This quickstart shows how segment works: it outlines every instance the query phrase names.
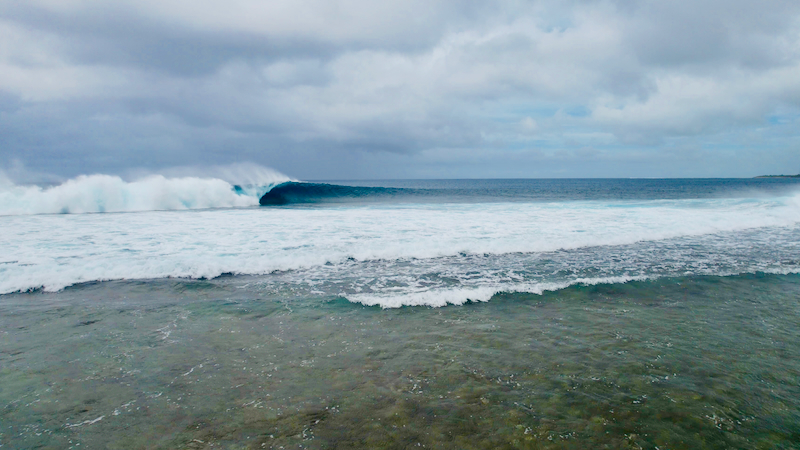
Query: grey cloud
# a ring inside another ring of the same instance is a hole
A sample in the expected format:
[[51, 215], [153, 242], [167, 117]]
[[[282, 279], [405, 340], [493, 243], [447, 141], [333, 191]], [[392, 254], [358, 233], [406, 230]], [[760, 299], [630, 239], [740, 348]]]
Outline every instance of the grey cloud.
[[635, 11], [628, 26], [630, 41], [639, 60], [646, 64], [665, 66], [684, 65], [717, 66], [721, 64], [730, 64], [758, 69], [785, 64], [790, 61], [787, 57], [798, 57], [797, 48], [786, 47], [781, 38], [788, 33], [796, 32], [798, 25], [797, 17], [800, 7], [797, 2], [780, 0], [760, 2], [735, 0], [724, 2], [644, 2]]
[[[326, 20], [303, 20], [298, 17], [331, 12], [303, 9], [280, 11], [284, 17], [273, 19], [264, 11], [253, 8], [252, 16], [264, 15], [264, 24], [237, 28], [235, 23], [226, 23], [213, 28], [192, 22], [191, 18], [207, 15], [213, 23], [214, 8], [209, 8], [209, 2], [198, 2], [185, 6], [192, 11], [172, 11], [171, 15], [158, 15], [148, 8], [148, 2], [73, 2], [79, 6], [55, 8], [46, 3], [10, 1], [0, 5], [0, 17], [38, 31], [58, 36], [60, 40], [58, 48], [62, 55], [77, 63], [120, 65], [165, 71], [186, 76], [208, 74], [229, 61], [253, 61], [267, 62], [287, 58], [329, 58], [344, 51], [378, 48], [391, 51], [408, 52], [421, 51], [436, 43], [448, 29], [486, 9], [478, 2], [410, 2], [407, 16], [395, 18], [385, 14], [374, 17], [364, 17], [361, 22], [350, 23], [347, 17], [358, 11], [372, 8], [373, 2], [351, 1], [334, 10], [341, 13]], [[282, 20], [290, 24], [297, 21], [297, 30], [278, 25]], [[245, 8], [241, 13], [247, 17], [248, 12]], [[188, 19], [186, 12], [195, 13]], [[401, 5], [407, 2], [388, 2]], [[320, 6], [330, 2], [317, 2]], [[260, 2], [248, 2], [256, 6]]]
[[55, 35], [60, 38], [56, 49], [61, 57], [78, 64], [99, 64], [132, 67], [144, 70], [157, 70], [184, 76], [200, 76], [212, 73], [225, 63], [236, 60], [267, 61], [283, 58], [322, 57], [331, 53], [334, 45], [309, 39], [281, 37], [269, 38], [245, 32], [225, 32], [214, 30], [196, 30], [176, 24], [163, 23], [122, 10], [109, 10], [104, 13], [78, 17], [61, 15], [48, 11], [31, 8], [22, 10], [4, 11], [3, 18], [13, 20], [37, 31]]

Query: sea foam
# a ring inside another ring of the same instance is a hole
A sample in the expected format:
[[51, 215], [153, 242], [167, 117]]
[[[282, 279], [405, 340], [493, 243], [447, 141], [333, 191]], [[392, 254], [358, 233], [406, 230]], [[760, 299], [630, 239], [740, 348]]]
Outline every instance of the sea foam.
[[[559, 202], [543, 203], [343, 205], [323, 208], [251, 208], [186, 211], [154, 211], [120, 214], [21, 215], [0, 217], [0, 294], [39, 288], [52, 291], [80, 282], [171, 277], [211, 278], [224, 274], [274, 274], [264, 279], [284, 279], [282, 286], [327, 286], [322, 290], [362, 303], [389, 306], [404, 304], [458, 304], [468, 300], [483, 300], [505, 290], [593, 278], [652, 276], [684, 274], [721, 274], [748, 271], [793, 270], [798, 266], [800, 209], [795, 195], [770, 198]], [[228, 185], [208, 182], [211, 190], [227, 192]], [[220, 197], [234, 203], [237, 197]]]
[[347, 296], [348, 300], [368, 306], [379, 306], [384, 309], [408, 306], [420, 306], [441, 307], [449, 305], [462, 305], [469, 302], [487, 302], [498, 293], [521, 293], [542, 294], [548, 291], [557, 291], [576, 284], [585, 285], [614, 284], [648, 280], [649, 276], [611, 276], [613, 277], [576, 278], [568, 281], [528, 283], [510, 283], [476, 287], [441, 289], [427, 289], [414, 292], [409, 292], [374, 294], [357, 294]]
[[292, 179], [269, 169], [255, 167], [254, 171], [233, 170], [221, 171], [226, 179], [210, 177], [166, 177], [160, 174], [147, 176], [133, 181], [125, 181], [120, 176], [106, 175], [83, 175], [52, 187], [26, 186], [0, 182], [0, 215], [62, 214], [196, 209], [253, 206], [258, 205], [260, 197], [272, 187]]

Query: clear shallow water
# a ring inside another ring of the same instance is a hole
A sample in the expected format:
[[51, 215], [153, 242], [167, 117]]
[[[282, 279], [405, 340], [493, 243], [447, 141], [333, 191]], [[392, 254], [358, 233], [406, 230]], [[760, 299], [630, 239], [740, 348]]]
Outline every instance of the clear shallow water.
[[[798, 340], [800, 285], [800, 185], [796, 180], [481, 180], [321, 183], [257, 184], [244, 188], [219, 180], [158, 180], [136, 185], [113, 179], [111, 191], [96, 188], [100, 178], [55, 188], [64, 195], [50, 202], [45, 189], [14, 190], [17, 212], [0, 216], [0, 443], [11, 448], [103, 448], [362, 448], [366, 447], [511, 448], [698, 448], [792, 448], [798, 441]], [[93, 214], [30, 214], [37, 209], [61, 211], [66, 204], [69, 211], [130, 211]], [[281, 206], [254, 207], [267, 189]], [[198, 198], [194, 185], [215, 195]]]
[[10, 448], [399, 448], [597, 448], [794, 448], [800, 438], [800, 277], [796, 275], [744, 275], [727, 277], [685, 277], [597, 286], [577, 286], [541, 295], [504, 293], [491, 301], [457, 307], [384, 309], [361, 306], [337, 297], [287, 301], [286, 297], [243, 286], [238, 278], [197, 281], [112, 282], [86, 285], [56, 293], [14, 294], [0, 297], [0, 443]]

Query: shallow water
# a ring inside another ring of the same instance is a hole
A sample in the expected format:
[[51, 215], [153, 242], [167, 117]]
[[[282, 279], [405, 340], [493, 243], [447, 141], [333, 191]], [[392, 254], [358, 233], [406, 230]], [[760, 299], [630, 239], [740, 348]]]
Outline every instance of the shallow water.
[[258, 277], [224, 277], [211, 280], [176, 280], [122, 281], [82, 284], [57, 293], [35, 292], [0, 296], [0, 439], [3, 448], [508, 448], [796, 448], [800, 440], [800, 275], [759, 275], [674, 277], [620, 284], [580, 285], [542, 294], [497, 294], [487, 303], [469, 303], [459, 307], [382, 309], [352, 303], [335, 295], [302, 293], [290, 298], [265, 287]]

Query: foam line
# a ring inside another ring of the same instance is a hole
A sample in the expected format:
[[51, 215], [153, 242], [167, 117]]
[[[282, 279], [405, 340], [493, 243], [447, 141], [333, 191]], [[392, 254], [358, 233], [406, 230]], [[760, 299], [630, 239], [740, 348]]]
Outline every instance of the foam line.
[[561, 282], [523, 283], [514, 283], [506, 285], [486, 286], [467, 288], [441, 289], [407, 293], [378, 295], [372, 294], [361, 294], [351, 295], [346, 297], [350, 302], [363, 304], [367, 306], [379, 306], [384, 309], [398, 308], [405, 306], [418, 306], [441, 307], [449, 305], [462, 305], [469, 302], [486, 302], [499, 293], [530, 293], [540, 295], [547, 291], [558, 291], [574, 285], [618, 284], [633, 281], [642, 281], [651, 278], [644, 276], [582, 278]]

